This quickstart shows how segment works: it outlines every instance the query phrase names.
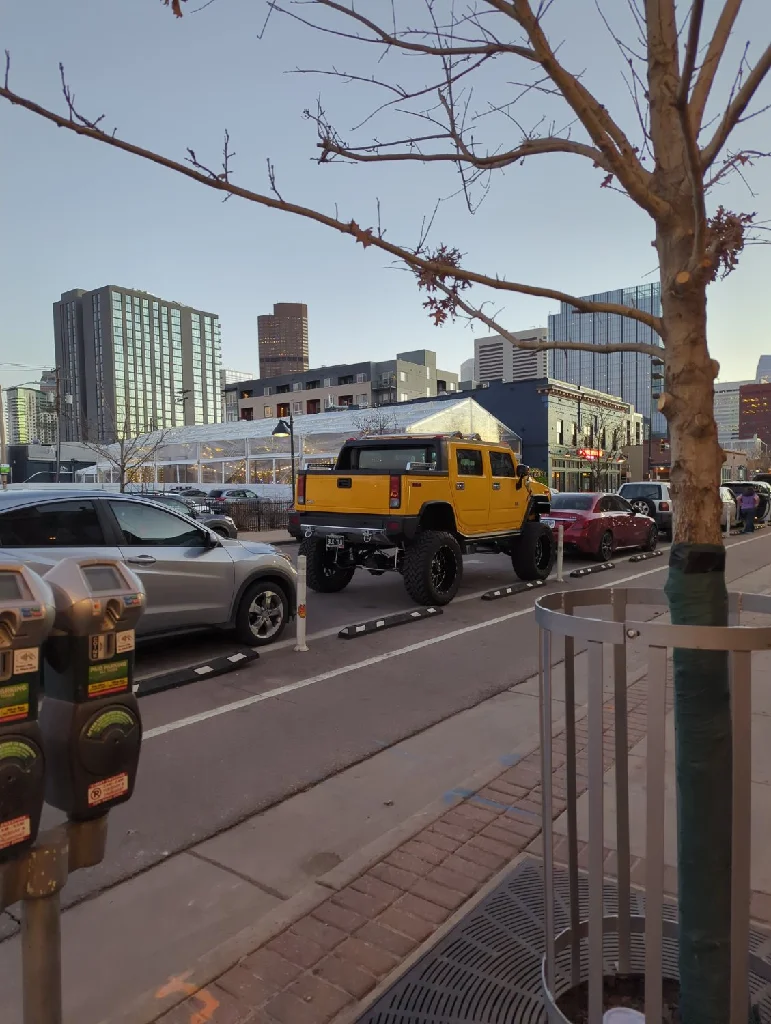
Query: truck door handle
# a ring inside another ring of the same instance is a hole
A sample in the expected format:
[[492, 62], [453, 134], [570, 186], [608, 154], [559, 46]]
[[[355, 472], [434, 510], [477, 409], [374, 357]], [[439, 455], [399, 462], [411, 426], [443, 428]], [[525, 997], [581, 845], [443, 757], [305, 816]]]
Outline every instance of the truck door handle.
[[465, 483], [461, 482], [457, 482], [459, 483], [456, 483], [456, 490], [465, 490]]
[[494, 482], [492, 485], [492, 489], [498, 491], [496, 490], [500, 490], [500, 486], [501, 486], [499, 482]]
[[340, 477], [337, 481], [337, 487], [350, 489], [352, 486], [352, 482], [351, 478]]
[[147, 554], [142, 554], [125, 560], [128, 564], [139, 565], [150, 565], [156, 563], [156, 559], [154, 556]]

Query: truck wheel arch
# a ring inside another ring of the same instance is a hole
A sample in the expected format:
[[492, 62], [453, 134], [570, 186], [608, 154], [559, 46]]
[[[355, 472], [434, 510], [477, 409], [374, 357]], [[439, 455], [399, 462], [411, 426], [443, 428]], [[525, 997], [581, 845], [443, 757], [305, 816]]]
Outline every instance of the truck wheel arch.
[[448, 532], [456, 534], [457, 530], [454, 511], [450, 503], [443, 501], [431, 501], [424, 504], [421, 508], [419, 515], [419, 529], [424, 530], [435, 530]]

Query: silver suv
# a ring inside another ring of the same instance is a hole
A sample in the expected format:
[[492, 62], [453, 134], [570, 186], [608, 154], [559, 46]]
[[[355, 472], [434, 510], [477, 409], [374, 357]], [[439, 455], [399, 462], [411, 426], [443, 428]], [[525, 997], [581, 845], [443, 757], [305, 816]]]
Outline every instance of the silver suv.
[[667, 482], [654, 481], [624, 483], [619, 489], [618, 494], [627, 500], [635, 510], [654, 519], [660, 534], [666, 534], [671, 540], [672, 532], [672, 502], [670, 486]]
[[296, 611], [296, 573], [288, 555], [270, 545], [222, 538], [189, 517], [136, 495], [79, 489], [38, 492], [21, 490], [4, 492], [0, 498], [0, 558], [17, 559], [43, 574], [58, 561], [69, 556], [98, 554], [125, 561], [141, 578], [147, 594], [147, 609], [136, 630], [140, 636], [196, 628], [235, 628], [240, 641], [251, 646], [262, 646], [276, 641]]

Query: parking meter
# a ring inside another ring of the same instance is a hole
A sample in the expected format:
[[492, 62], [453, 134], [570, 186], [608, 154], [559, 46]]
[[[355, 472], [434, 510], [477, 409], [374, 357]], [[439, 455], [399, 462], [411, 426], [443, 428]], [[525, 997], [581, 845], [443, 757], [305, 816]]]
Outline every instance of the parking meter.
[[41, 732], [37, 719], [41, 662], [40, 649], [54, 622], [54, 605], [51, 589], [38, 575], [22, 564], [0, 562], [0, 862], [7, 860], [34, 842], [37, 835], [45, 793], [45, 765]]
[[46, 787], [46, 801], [75, 820], [85, 820], [105, 815], [110, 808], [129, 799], [134, 789], [141, 742], [141, 724], [138, 705], [132, 688], [136, 624], [145, 608], [145, 593], [139, 578], [118, 560], [87, 557], [63, 559], [44, 576], [55, 597], [55, 622], [44, 651], [44, 699], [39, 717], [48, 767]]

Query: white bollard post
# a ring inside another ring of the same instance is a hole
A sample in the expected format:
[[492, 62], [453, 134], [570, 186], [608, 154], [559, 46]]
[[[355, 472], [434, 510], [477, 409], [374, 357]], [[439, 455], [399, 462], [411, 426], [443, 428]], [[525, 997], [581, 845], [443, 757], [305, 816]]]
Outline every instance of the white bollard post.
[[297, 561], [298, 580], [297, 589], [297, 613], [296, 617], [297, 625], [296, 644], [294, 648], [295, 652], [308, 652], [306, 641], [306, 614], [307, 586], [306, 582], [307, 560], [306, 555], [299, 555]]
[[564, 526], [560, 524], [558, 527], [557, 560], [557, 582], [561, 583], [564, 582], [563, 577], [564, 540]]

